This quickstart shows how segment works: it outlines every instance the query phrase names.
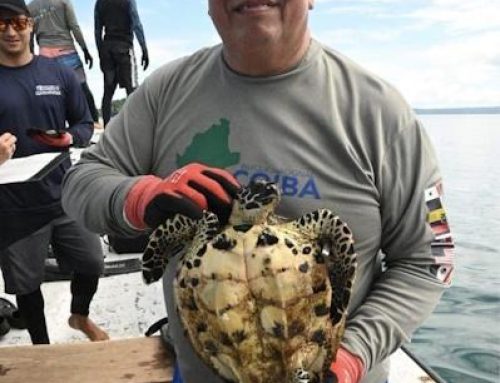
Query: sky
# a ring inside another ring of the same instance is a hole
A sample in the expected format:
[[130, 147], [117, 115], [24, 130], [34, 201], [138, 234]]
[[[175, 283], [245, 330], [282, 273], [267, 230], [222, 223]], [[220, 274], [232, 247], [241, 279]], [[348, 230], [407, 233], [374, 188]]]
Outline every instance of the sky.
[[[413, 107], [420, 108], [445, 107], [475, 107], [500, 105], [500, 0], [315, 0], [315, 6], [309, 15], [310, 27], [314, 38], [349, 57], [365, 68], [393, 84]], [[136, 0], [139, 13], [144, 29], [151, 63], [146, 71], [139, 70], [139, 81], [166, 62], [191, 53], [200, 48], [220, 43], [220, 39], [207, 13], [208, 0]], [[93, 24], [93, 14], [94, 0], [72, 0], [77, 16], [95, 63], [94, 67], [86, 72], [88, 80], [99, 108], [102, 96], [102, 75], [99, 69], [97, 52], [94, 41]], [[142, 52], [135, 39], [135, 50], [139, 63]], [[122, 90], [117, 90], [114, 99], [123, 98], [126, 93]]]

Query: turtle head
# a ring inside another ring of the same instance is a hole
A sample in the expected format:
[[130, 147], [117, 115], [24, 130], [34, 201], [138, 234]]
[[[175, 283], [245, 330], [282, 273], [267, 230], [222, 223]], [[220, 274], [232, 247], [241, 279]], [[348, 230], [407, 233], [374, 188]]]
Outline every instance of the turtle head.
[[264, 223], [267, 219], [274, 211], [280, 199], [280, 192], [278, 187], [275, 183], [262, 180], [256, 180], [239, 190], [234, 201], [232, 212], [229, 221], [230, 225]]

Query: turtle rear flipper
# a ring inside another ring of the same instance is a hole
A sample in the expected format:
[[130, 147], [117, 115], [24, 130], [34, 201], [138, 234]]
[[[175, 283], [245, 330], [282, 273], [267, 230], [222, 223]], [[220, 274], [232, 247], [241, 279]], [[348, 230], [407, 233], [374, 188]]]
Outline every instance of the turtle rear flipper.
[[178, 214], [161, 225], [151, 234], [148, 244], [143, 254], [142, 261], [142, 273], [145, 283], [149, 284], [158, 280], [162, 277], [170, 257], [171, 258], [188, 243], [195, 239], [195, 244], [201, 242], [200, 238], [209, 240], [216, 234], [218, 227], [218, 220], [215, 214], [205, 211], [201, 219], [197, 220]]
[[320, 209], [307, 214], [296, 220], [290, 222], [286, 225], [291, 225], [299, 230], [303, 230], [309, 233], [324, 245], [322, 254], [328, 269], [328, 273], [331, 284], [332, 292], [332, 302], [330, 310], [330, 317], [334, 326], [347, 316], [347, 307], [349, 302], [354, 281], [357, 264], [355, 251], [353, 246], [354, 242], [352, 233], [346, 224], [336, 215], [331, 211], [327, 209]]
[[347, 225], [336, 215], [331, 211], [327, 209], [321, 209], [316, 211], [306, 214], [300, 218], [287, 224], [292, 225], [296, 228], [310, 233], [322, 246], [322, 251], [320, 255], [326, 264], [332, 292], [332, 299], [330, 307], [330, 319], [333, 326], [332, 334], [335, 334], [331, 344], [329, 357], [323, 368], [325, 377], [329, 369], [330, 361], [334, 359], [344, 333], [344, 329], [347, 316], [347, 310], [354, 282], [357, 265], [353, 236]]
[[324, 225], [325, 227], [323, 239], [325, 241], [322, 250], [322, 255], [328, 268], [328, 273], [332, 289], [332, 303], [330, 311], [330, 317], [334, 325], [346, 320], [348, 304], [350, 300], [356, 272], [357, 262], [352, 232], [347, 225], [331, 212], [327, 210], [323, 210], [320, 215], [327, 218], [328, 223]]

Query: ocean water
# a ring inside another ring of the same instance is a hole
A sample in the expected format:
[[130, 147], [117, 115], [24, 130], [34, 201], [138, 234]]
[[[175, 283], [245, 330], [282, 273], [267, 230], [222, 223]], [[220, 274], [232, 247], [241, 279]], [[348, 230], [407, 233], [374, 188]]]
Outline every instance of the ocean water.
[[415, 334], [410, 349], [425, 361], [448, 383], [500, 383], [500, 166], [500, 115], [419, 115], [433, 143], [439, 159], [444, 183], [444, 201], [456, 245], [455, 274], [451, 286], [445, 293], [440, 303], [432, 315]]

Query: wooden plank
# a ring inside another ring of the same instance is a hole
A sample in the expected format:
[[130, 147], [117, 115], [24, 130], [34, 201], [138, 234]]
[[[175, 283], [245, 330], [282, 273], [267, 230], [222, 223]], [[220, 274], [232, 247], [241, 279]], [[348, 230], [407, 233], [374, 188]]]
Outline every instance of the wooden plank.
[[[135, 338], [103, 342], [91, 342], [34, 346], [0, 347], [0, 383], [15, 383], [36, 381], [40, 382], [61, 383], [111, 383], [115, 382], [140, 383], [172, 383], [174, 355], [165, 349], [158, 336], [149, 338]], [[398, 350], [391, 358], [390, 382], [407, 383], [438, 383], [442, 380], [435, 380], [425, 371], [403, 350]]]
[[141, 383], [172, 382], [174, 356], [162, 345], [159, 337], [147, 337], [103, 342], [93, 342], [47, 345], [6, 347], [0, 348], [0, 382], [5, 383], [36, 382], [65, 383], [127, 382]]

